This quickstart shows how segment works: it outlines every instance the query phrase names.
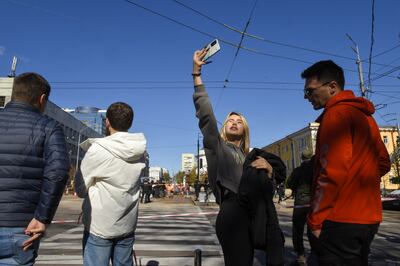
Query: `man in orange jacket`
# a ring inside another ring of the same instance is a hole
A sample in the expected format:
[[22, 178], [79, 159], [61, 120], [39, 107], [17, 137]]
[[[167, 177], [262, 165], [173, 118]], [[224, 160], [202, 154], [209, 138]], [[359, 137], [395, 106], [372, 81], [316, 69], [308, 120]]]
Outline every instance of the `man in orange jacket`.
[[324, 109], [322, 113], [317, 120], [320, 124], [317, 136], [314, 170], [314, 178], [310, 212], [307, 220], [310, 231], [310, 241], [313, 249], [317, 254], [320, 265], [368, 265], [369, 248], [375, 234], [382, 219], [382, 211], [380, 193], [380, 178], [388, 172], [391, 166], [389, 156], [380, 136], [379, 129], [372, 115], [375, 111], [373, 104], [364, 98], [356, 97], [351, 90], [343, 90], [345, 81], [342, 68], [336, 65], [332, 60], [318, 62], [305, 70], [300, 76], [305, 79], [304, 98], [309, 100], [315, 110]]

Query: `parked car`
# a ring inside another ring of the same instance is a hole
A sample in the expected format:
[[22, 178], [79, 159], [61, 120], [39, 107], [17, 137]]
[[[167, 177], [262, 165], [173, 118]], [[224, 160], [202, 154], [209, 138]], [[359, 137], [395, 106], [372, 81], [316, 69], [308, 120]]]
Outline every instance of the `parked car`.
[[382, 205], [383, 209], [388, 210], [395, 210], [399, 211], [400, 209], [400, 189], [399, 189], [391, 192], [384, 197], [382, 197]]

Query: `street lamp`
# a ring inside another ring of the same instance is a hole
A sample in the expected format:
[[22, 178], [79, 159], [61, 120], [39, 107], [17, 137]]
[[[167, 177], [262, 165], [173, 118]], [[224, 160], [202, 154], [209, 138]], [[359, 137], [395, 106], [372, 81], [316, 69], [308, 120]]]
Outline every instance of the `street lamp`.
[[196, 179], [198, 183], [200, 179], [200, 170], [203, 168], [201, 164], [202, 161], [200, 159], [200, 139], [202, 136], [200, 132], [198, 133], [197, 144], [197, 175]]

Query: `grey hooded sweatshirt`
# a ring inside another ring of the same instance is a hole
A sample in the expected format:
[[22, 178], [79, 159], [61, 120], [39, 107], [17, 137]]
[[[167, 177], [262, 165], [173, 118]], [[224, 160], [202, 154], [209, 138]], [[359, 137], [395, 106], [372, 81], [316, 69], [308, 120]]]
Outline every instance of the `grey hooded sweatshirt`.
[[237, 194], [242, 174], [245, 155], [241, 149], [230, 143], [226, 142], [222, 139], [218, 130], [216, 118], [215, 117], [206, 91], [204, 85], [200, 85], [194, 87], [195, 91], [193, 97], [194, 103], [196, 110], [196, 116], [199, 120], [199, 127], [203, 135], [203, 142], [208, 168], [208, 177], [210, 185], [217, 200], [217, 203], [221, 203], [222, 191], [226, 191], [226, 189]]

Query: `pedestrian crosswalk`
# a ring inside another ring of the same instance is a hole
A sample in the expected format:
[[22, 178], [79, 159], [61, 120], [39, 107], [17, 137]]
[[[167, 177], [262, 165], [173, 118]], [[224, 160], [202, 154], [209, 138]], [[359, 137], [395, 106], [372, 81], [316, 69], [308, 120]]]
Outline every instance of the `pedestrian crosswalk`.
[[[223, 265], [223, 260], [222, 251], [218, 242], [214, 229], [206, 215], [215, 215], [215, 212], [205, 213], [201, 211], [199, 207], [187, 204], [165, 205], [159, 203], [155, 204], [151, 204], [140, 205], [140, 212], [137, 229], [135, 235], [135, 241], [134, 248], [136, 256], [137, 265], [194, 265], [194, 250], [199, 249], [202, 251], [202, 265], [211, 266]], [[36, 265], [82, 265], [82, 244], [81, 244], [83, 229], [83, 225], [76, 225], [71, 228], [47, 238], [42, 239]]]

